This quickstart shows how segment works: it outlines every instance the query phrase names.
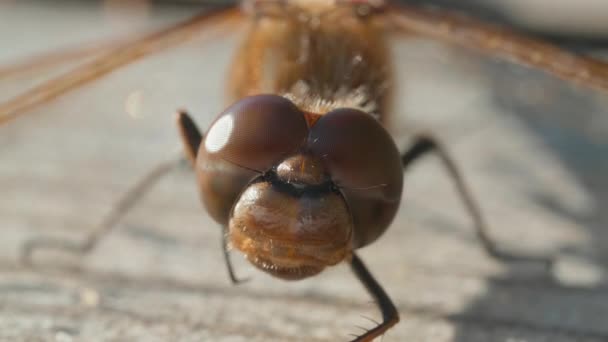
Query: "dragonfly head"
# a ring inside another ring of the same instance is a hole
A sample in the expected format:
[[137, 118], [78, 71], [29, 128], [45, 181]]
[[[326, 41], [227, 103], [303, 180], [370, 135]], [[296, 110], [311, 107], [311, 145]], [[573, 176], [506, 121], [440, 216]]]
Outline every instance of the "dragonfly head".
[[391, 138], [374, 118], [356, 109], [337, 109], [323, 115], [306, 113], [285, 98], [275, 95], [259, 95], [243, 99], [227, 109], [212, 123], [199, 149], [196, 166], [203, 203], [212, 217], [226, 227], [232, 246], [243, 253], [253, 265], [275, 276], [285, 279], [301, 279], [321, 272], [325, 267], [337, 264], [349, 256], [353, 249], [369, 243], [377, 238], [392, 221], [401, 197], [402, 177], [399, 154]]

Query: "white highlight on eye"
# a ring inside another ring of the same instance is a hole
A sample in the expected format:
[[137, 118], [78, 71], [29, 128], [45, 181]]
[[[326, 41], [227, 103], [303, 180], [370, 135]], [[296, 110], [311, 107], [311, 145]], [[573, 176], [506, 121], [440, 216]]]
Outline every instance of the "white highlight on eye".
[[205, 147], [208, 152], [213, 153], [217, 152], [224, 148], [229, 140], [233, 130], [234, 126], [234, 119], [232, 115], [228, 114], [220, 118], [211, 128], [207, 134], [205, 141]]

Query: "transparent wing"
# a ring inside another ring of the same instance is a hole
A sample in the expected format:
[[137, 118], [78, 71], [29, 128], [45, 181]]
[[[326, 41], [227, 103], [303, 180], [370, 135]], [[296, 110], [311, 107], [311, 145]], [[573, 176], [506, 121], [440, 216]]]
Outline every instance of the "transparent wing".
[[566, 80], [608, 92], [608, 62], [575, 54], [541, 40], [527, 37], [504, 28], [452, 12], [442, 11], [436, 9], [394, 4], [389, 10], [387, 16], [388, 25], [397, 31], [416, 34], [458, 46], [475, 50], [517, 63], [540, 69]]
[[[168, 28], [122, 44], [109, 44], [109, 48], [95, 56], [96, 49], [86, 49], [73, 51], [67, 51], [67, 57], [76, 57], [89, 55], [94, 56], [90, 61], [72, 69], [8, 100], [0, 108], [0, 120], [5, 121], [24, 114], [28, 110], [60, 96], [89, 82], [93, 81], [122, 66], [187, 40], [194, 35], [201, 32], [206, 27], [215, 25], [236, 19], [240, 14], [238, 10], [229, 5], [227, 10], [223, 8], [206, 11], [195, 17], [184, 21]], [[13, 70], [6, 68], [5, 74], [17, 73], [17, 71], [24, 69], [24, 65], [17, 65]], [[51, 61], [58, 58], [54, 55], [45, 58]], [[33, 62], [25, 62], [25, 67]]]
[[[221, 231], [202, 210], [191, 171], [174, 169], [141, 200], [92, 254], [77, 262], [89, 276], [60, 272], [44, 277], [15, 265], [19, 247], [29, 238], [47, 235], [78, 242], [91, 232], [130, 187], [157, 164], [181, 149], [173, 114], [178, 107], [188, 109], [203, 130], [223, 107], [223, 91], [230, 60], [241, 31], [209, 40], [217, 30], [208, 27], [202, 35], [137, 61], [31, 109], [27, 114], [0, 126], [0, 273], [8, 285], [0, 289], [7, 298], [0, 313], [11, 320], [0, 320], [22, 334], [35, 334], [28, 323], [41, 317], [61, 323], [44, 325], [37, 330], [45, 337], [68, 325], [65, 333], [100, 339], [121, 339], [127, 330], [136, 339], [178, 334], [197, 340], [228, 341], [236, 335], [247, 341], [344, 340], [361, 313], [375, 315], [374, 306], [355, 300], [363, 292], [345, 268], [339, 268], [294, 286], [268, 278], [239, 262], [235, 270], [242, 276], [254, 275], [250, 286], [229, 290], [220, 248]], [[549, 286], [536, 275], [490, 261], [476, 245], [470, 223], [448, 178], [433, 157], [422, 162], [406, 175], [402, 208], [390, 230], [379, 241], [362, 251], [371, 269], [397, 303], [405, 322], [389, 332], [385, 341], [417, 341], [422, 336], [444, 341], [533, 340], [603, 340], [608, 334], [601, 313], [608, 311], [601, 284], [608, 264], [606, 227], [608, 223], [608, 98], [606, 93], [497, 58], [486, 50], [464, 49], [420, 33], [392, 37], [398, 77], [391, 129], [404, 149], [409, 134], [431, 131], [448, 146], [487, 217], [494, 237], [504, 246], [559, 254], [561, 280], [592, 287], [595, 291], [572, 290], [560, 283]], [[36, 5], [12, 4], [12, 13], [0, 9], [0, 23], [10, 18], [23, 39], [0, 39], [8, 63], [22, 56], [30, 56], [59, 47], [73, 51], [74, 60], [32, 64], [0, 80], [1, 97], [9, 98], [97, 58], [109, 48], [192, 16], [192, 7], [161, 5], [146, 8], [140, 26], [124, 28], [142, 15], [141, 11], [119, 11], [125, 22], [109, 25], [103, 7], [71, 3], [61, 10], [55, 32], [38, 18], [51, 16]], [[74, 318], [72, 297], [84, 305], [102, 304], [90, 317]], [[39, 260], [51, 264], [64, 261], [61, 253], [39, 254]], [[29, 36], [25, 34], [28, 23], [38, 25]], [[87, 45], [87, 41], [102, 41], [105, 46]]]

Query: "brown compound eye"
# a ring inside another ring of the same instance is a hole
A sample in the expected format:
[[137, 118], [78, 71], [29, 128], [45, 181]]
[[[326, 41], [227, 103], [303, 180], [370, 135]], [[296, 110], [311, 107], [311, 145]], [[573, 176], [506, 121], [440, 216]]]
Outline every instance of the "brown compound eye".
[[231, 209], [238, 196], [254, 177], [266, 171], [301, 147], [308, 133], [307, 123], [302, 112], [290, 101], [282, 97], [274, 95], [259, 95], [245, 98], [226, 109], [213, 123], [206, 134], [198, 152], [196, 167], [202, 200], [211, 216], [220, 224], [227, 224]]
[[208, 131], [201, 147], [211, 156], [218, 157], [240, 166], [262, 172], [268, 170], [277, 162], [300, 147], [308, 132], [307, 124], [303, 114], [292, 102], [280, 96], [274, 95], [258, 95], [242, 99], [228, 108], [217, 118]]
[[323, 159], [332, 180], [342, 191], [351, 210], [355, 227], [355, 244], [361, 246], [373, 241], [391, 222], [398, 208], [401, 196], [403, 179], [402, 168], [399, 152], [389, 134], [371, 115], [355, 109], [345, 108], [332, 111], [322, 117], [311, 127], [307, 147], [313, 154]]

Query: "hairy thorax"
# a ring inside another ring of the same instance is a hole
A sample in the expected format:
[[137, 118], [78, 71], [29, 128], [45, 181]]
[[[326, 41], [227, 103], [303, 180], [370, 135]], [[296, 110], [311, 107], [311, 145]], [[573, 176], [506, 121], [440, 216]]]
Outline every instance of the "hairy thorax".
[[304, 111], [322, 114], [333, 109], [343, 107], [357, 108], [381, 119], [388, 109], [390, 97], [392, 67], [389, 59], [388, 48], [382, 34], [382, 30], [373, 13], [361, 14], [349, 6], [325, 5], [313, 1], [306, 5], [293, 1], [286, 6], [263, 8], [253, 17], [248, 32], [233, 63], [231, 79], [229, 86], [229, 101], [235, 101], [246, 96], [267, 93], [278, 94], [288, 98]]

